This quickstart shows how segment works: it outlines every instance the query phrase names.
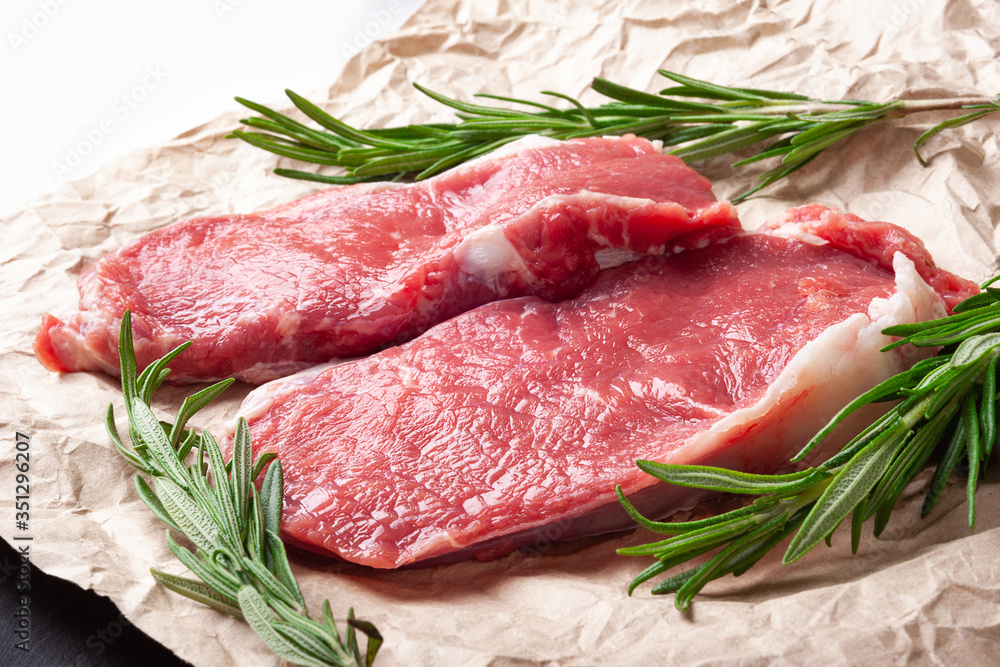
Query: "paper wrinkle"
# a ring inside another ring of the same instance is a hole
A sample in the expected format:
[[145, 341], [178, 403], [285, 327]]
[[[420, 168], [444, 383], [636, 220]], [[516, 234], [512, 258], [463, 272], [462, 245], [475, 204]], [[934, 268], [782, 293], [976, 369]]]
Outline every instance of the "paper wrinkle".
[[[953, 480], [931, 518], [918, 518], [930, 472], [925, 470], [906, 492], [880, 540], [866, 532], [858, 555], [851, 557], [846, 530], [790, 568], [773, 552], [745, 575], [710, 583], [689, 618], [674, 610], [671, 596], [653, 597], [647, 584], [629, 598], [624, 588], [650, 561], [617, 556], [615, 549], [656, 539], [644, 531], [545, 545], [489, 563], [468, 562], [429, 569], [385, 572], [297, 557], [292, 564], [313, 612], [328, 597], [339, 619], [352, 604], [359, 616], [375, 622], [386, 638], [379, 665], [810, 664], [907, 663], [981, 664], [1000, 645], [1000, 496], [994, 474], [981, 485], [976, 531], [968, 530], [963, 480]], [[412, 81], [470, 102], [477, 91], [555, 103], [539, 91], [558, 90], [595, 105], [603, 100], [587, 88], [594, 75], [653, 93], [672, 84], [655, 73], [658, 66], [722, 84], [793, 91], [818, 97], [883, 100], [1000, 93], [1000, 4], [986, 0], [808, 0], [672, 2], [594, 0], [429, 0], [398, 34], [377, 42], [330, 74], [329, 86], [301, 92], [337, 117], [367, 127], [453, 120], [452, 112], [419, 94]], [[121, 430], [124, 412], [118, 381], [95, 373], [60, 376], [46, 372], [29, 353], [42, 313], [69, 310], [77, 304], [76, 279], [87, 264], [146, 232], [184, 218], [254, 211], [290, 201], [320, 187], [273, 176], [273, 166], [313, 169], [224, 138], [247, 112], [236, 109], [164, 143], [119, 159], [96, 173], [29, 202], [5, 219], [0, 265], [4, 328], [0, 335], [0, 414], [8, 434], [18, 430], [32, 436], [32, 560], [44, 570], [110, 597], [135, 624], [194, 665], [279, 665], [247, 626], [169, 592], [152, 582], [149, 567], [185, 574], [164, 543], [164, 531], [132, 491], [132, 473], [104, 434], [103, 411], [114, 402]], [[816, 201], [868, 218], [895, 221], [924, 239], [940, 266], [979, 281], [997, 271], [1000, 176], [1000, 134], [996, 117], [943, 133], [921, 148], [930, 168], [920, 167], [910, 149], [922, 130], [945, 116], [930, 114], [865, 131], [739, 207], [740, 218], [752, 229], [786, 208]], [[697, 166], [715, 182], [718, 197], [730, 197], [752, 185], [722, 157]], [[238, 384], [195, 421], [219, 434], [250, 388]], [[13, 517], [13, 466], [0, 467], [0, 515]], [[154, 406], [175, 415], [185, 390], [166, 386]], [[287, 100], [258, 100], [287, 112]], [[10, 541], [13, 521], [4, 521], [0, 535]]]

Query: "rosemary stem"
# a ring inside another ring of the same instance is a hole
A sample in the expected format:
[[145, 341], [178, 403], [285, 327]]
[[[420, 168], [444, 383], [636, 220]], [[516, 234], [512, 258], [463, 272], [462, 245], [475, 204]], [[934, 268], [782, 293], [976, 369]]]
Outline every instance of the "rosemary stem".
[[901, 109], [908, 113], [914, 113], [930, 111], [963, 109], [970, 106], [989, 105], [994, 105], [998, 102], [995, 98], [983, 97], [969, 97], [967, 98], [952, 98], [921, 100], [904, 100]]
[[[896, 117], [924, 112], [961, 109], [971, 106], [996, 104], [996, 99], [987, 97], [957, 97], [920, 100], [902, 100], [900, 104], [886, 113], [891, 114], [895, 112]], [[867, 102], [855, 104], [841, 104], [826, 102], [810, 102], [800, 104], [754, 107], [754, 113], [772, 115], [812, 115], [857, 110], [871, 104]]]

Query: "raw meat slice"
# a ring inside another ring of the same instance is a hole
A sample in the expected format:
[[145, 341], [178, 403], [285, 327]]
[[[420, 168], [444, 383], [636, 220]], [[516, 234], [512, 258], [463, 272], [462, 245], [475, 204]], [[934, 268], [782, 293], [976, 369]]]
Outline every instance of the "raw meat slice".
[[193, 347], [173, 364], [172, 381], [201, 381], [233, 376], [249, 382], [263, 382], [333, 358], [357, 356], [415, 336], [437, 322], [497, 298], [530, 294], [561, 299], [579, 292], [601, 268], [632, 259], [639, 253], [659, 253], [674, 236], [706, 225], [737, 226], [730, 204], [713, 199], [709, 182], [647, 140], [630, 136], [559, 141], [533, 137], [429, 180], [413, 184], [368, 184], [328, 190], [262, 213], [184, 221], [148, 235], [95, 263], [80, 277], [81, 309], [61, 319], [47, 314], [35, 342], [36, 355], [50, 370], [99, 370], [117, 374], [117, 333], [124, 310], [131, 309], [138, 362], [144, 366], [186, 340]]
[[859, 235], [865, 224], [824, 209], [812, 209], [767, 233], [731, 233], [707, 245], [699, 238], [684, 239], [693, 248], [668, 257], [650, 257], [604, 272], [576, 298], [555, 304], [531, 297], [491, 303], [440, 324], [413, 341], [363, 359], [305, 373], [260, 387], [248, 396], [239, 413], [248, 419], [256, 449], [277, 451], [285, 469], [284, 537], [294, 543], [365, 565], [387, 568], [467, 557], [493, 558], [524, 544], [605, 532], [633, 525], [615, 500], [614, 485], [618, 482], [641, 510], [661, 515], [691, 503], [690, 489], [665, 490], [633, 465], [636, 459], [720, 465], [752, 472], [771, 472], [783, 466], [814, 432], [853, 397], [913, 362], [913, 350], [878, 351], [889, 340], [879, 332], [887, 325], [944, 315], [943, 299], [923, 281], [905, 253], [919, 251], [917, 262], [930, 262], [922, 247], [904, 243], [897, 248], [885, 246], [893, 236], [871, 238], [879, 256], [894, 254], [892, 273], [868, 261], [867, 245], [855, 249], [863, 258], [826, 246], [812, 233], [807, 244], [789, 237], [824, 230], [806, 223], [825, 214]]

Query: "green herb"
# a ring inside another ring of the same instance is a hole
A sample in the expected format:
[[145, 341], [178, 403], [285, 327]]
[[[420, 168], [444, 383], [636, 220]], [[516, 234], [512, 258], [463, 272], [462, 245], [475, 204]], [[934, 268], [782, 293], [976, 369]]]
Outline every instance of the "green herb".
[[975, 520], [975, 494], [978, 482], [996, 442], [997, 367], [1000, 356], [1000, 290], [988, 286], [1000, 276], [984, 284], [985, 291], [958, 304], [953, 315], [938, 320], [888, 327], [882, 333], [902, 337], [882, 351], [908, 344], [919, 346], [943, 346], [939, 353], [878, 385], [849, 404], [792, 459], [798, 462], [817, 446], [844, 418], [863, 406], [880, 401], [901, 401], [820, 466], [787, 475], [756, 475], [703, 466], [668, 465], [638, 460], [639, 468], [667, 483], [723, 492], [759, 495], [753, 504], [715, 517], [691, 522], [653, 522], [640, 515], [618, 488], [619, 501], [640, 525], [671, 537], [658, 542], [619, 550], [620, 554], [654, 557], [657, 561], [634, 579], [628, 591], [696, 557], [719, 548], [709, 561], [663, 580], [652, 588], [654, 594], [676, 593], [675, 605], [683, 611], [706, 583], [728, 574], [741, 575], [775, 546], [794, 533], [783, 560], [786, 565], [797, 560], [822, 541], [829, 543], [833, 531], [850, 515], [852, 551], [857, 552], [863, 522], [874, 519], [874, 535], [884, 531], [897, 498], [936, 452], [941, 454], [921, 510], [924, 518], [933, 510], [951, 474], [961, 468], [967, 476], [968, 521], [971, 529]]
[[[116, 428], [113, 406], [108, 407], [106, 427], [121, 455], [138, 471], [152, 480], [152, 486], [139, 474], [134, 479], [138, 496], [167, 527], [166, 540], [170, 549], [198, 579], [185, 578], [151, 568], [152, 576], [168, 589], [246, 621], [275, 654], [295, 664], [313, 667], [323, 666], [372, 665], [383, 638], [371, 623], [355, 619], [351, 609], [348, 613], [346, 634], [342, 637], [336, 625], [328, 602], [324, 600], [321, 621], [311, 619], [278, 535], [282, 506], [282, 467], [274, 454], [266, 453], [253, 460], [249, 430], [245, 420], [239, 420], [231, 460], [226, 461], [211, 433], [186, 428], [187, 420], [217, 397], [233, 380], [222, 381], [185, 398], [174, 424], [159, 421], [150, 409], [151, 396], [171, 372], [166, 366], [190, 344], [181, 345], [138, 374], [131, 333], [130, 314], [126, 312], [122, 321], [119, 344], [122, 383], [132, 448], [125, 445]], [[369, 637], [364, 654], [358, 645], [357, 630]], [[189, 547], [175, 541], [174, 532], [188, 539]], [[269, 463], [258, 493], [255, 482]]]
[[342, 123], [292, 91], [285, 91], [297, 108], [324, 129], [316, 130], [264, 106], [241, 98], [237, 101], [262, 115], [240, 121], [254, 131], [235, 131], [230, 135], [273, 153], [298, 160], [344, 168], [347, 175], [331, 176], [291, 169], [274, 169], [281, 176], [337, 184], [408, 177], [423, 179], [531, 133], [562, 139], [632, 133], [661, 141], [686, 162], [694, 162], [758, 146], [757, 154], [733, 163], [734, 168], [773, 158], [779, 163], [758, 177], [758, 184], [731, 200], [737, 202], [800, 169], [829, 147], [867, 127], [915, 113], [931, 111], [964, 111], [934, 126], [918, 138], [913, 147], [921, 164], [926, 164], [918, 150], [930, 138], [943, 130], [960, 126], [1000, 110], [1000, 97], [923, 100], [897, 100], [884, 103], [850, 100], [821, 101], [791, 93], [721, 86], [659, 69], [659, 73], [677, 84], [652, 95], [597, 77], [591, 88], [613, 101], [596, 107], [585, 107], [574, 98], [550, 91], [542, 92], [570, 103], [570, 108], [559, 108], [526, 100], [483, 94], [476, 96], [530, 108], [526, 110], [460, 102], [414, 84], [416, 88], [438, 102], [456, 110], [460, 122], [361, 130]]

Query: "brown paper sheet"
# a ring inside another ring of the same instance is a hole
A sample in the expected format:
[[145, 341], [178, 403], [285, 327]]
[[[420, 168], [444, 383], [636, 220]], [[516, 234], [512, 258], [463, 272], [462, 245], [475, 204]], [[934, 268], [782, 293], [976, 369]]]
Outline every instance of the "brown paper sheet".
[[[977, 530], [968, 530], [962, 485], [954, 482], [931, 519], [919, 521], [920, 485], [916, 483], [880, 540], [865, 538], [859, 555], [850, 557], [846, 533], [787, 569], [774, 553], [744, 577], [712, 583], [687, 618], [643, 587], [629, 599], [624, 587], [648, 562], [614, 555], [617, 547], [649, 540], [643, 532], [555, 545], [540, 542], [531, 557], [518, 552], [501, 560], [392, 573], [296, 561], [295, 569], [314, 612], [327, 597], [341, 617], [349, 605], [380, 628], [386, 639], [381, 665], [715, 664], [904, 662], [986, 664], [1000, 643], [1000, 492], [991, 480], [981, 488]], [[595, 74], [652, 92], [666, 85], [656, 73], [658, 66], [725, 84], [781, 89], [827, 98], [929, 97], [1000, 92], [1000, 6], [990, 0], [774, 0], [738, 2], [526, 0], [430, 0], [399, 33], [364, 50], [311, 97], [337, 115], [366, 126], [448, 119], [449, 112], [422, 97], [409, 85], [413, 80], [467, 100], [474, 91], [532, 97], [549, 88], [598, 102], [586, 85]], [[147, 569], [184, 572], [164, 545], [164, 531], [133, 493], [130, 472], [105, 435], [102, 416], [109, 401], [121, 406], [118, 381], [98, 374], [57, 375], [44, 371], [30, 352], [41, 314], [71, 308], [77, 301], [75, 279], [86, 264], [145, 232], [193, 215], [249, 211], [290, 200], [315, 188], [270, 174], [275, 158], [224, 137], [242, 115], [236, 110], [159, 146], [139, 151], [28, 205], [3, 221], [0, 408], [5, 456], [0, 471], [0, 536], [13, 538], [13, 446], [15, 429], [31, 437], [32, 559], [41, 569], [113, 598], [130, 620], [194, 665], [277, 665], [247, 626], [156, 587]], [[823, 156], [789, 181], [740, 206], [741, 217], [751, 228], [785, 207], [821, 200], [865, 217], [892, 220], [919, 234], [944, 267], [981, 281], [996, 270], [996, 220], [1000, 220], [1000, 118], [982, 121], [942, 135], [924, 149], [934, 161], [924, 170], [909, 151], [927, 117], [869, 131]], [[718, 160], [701, 168], [715, 180], [720, 198], [740, 192], [749, 182]], [[248, 389], [238, 386], [198, 422], [217, 431]], [[175, 412], [184, 391], [168, 387], [155, 405]]]

